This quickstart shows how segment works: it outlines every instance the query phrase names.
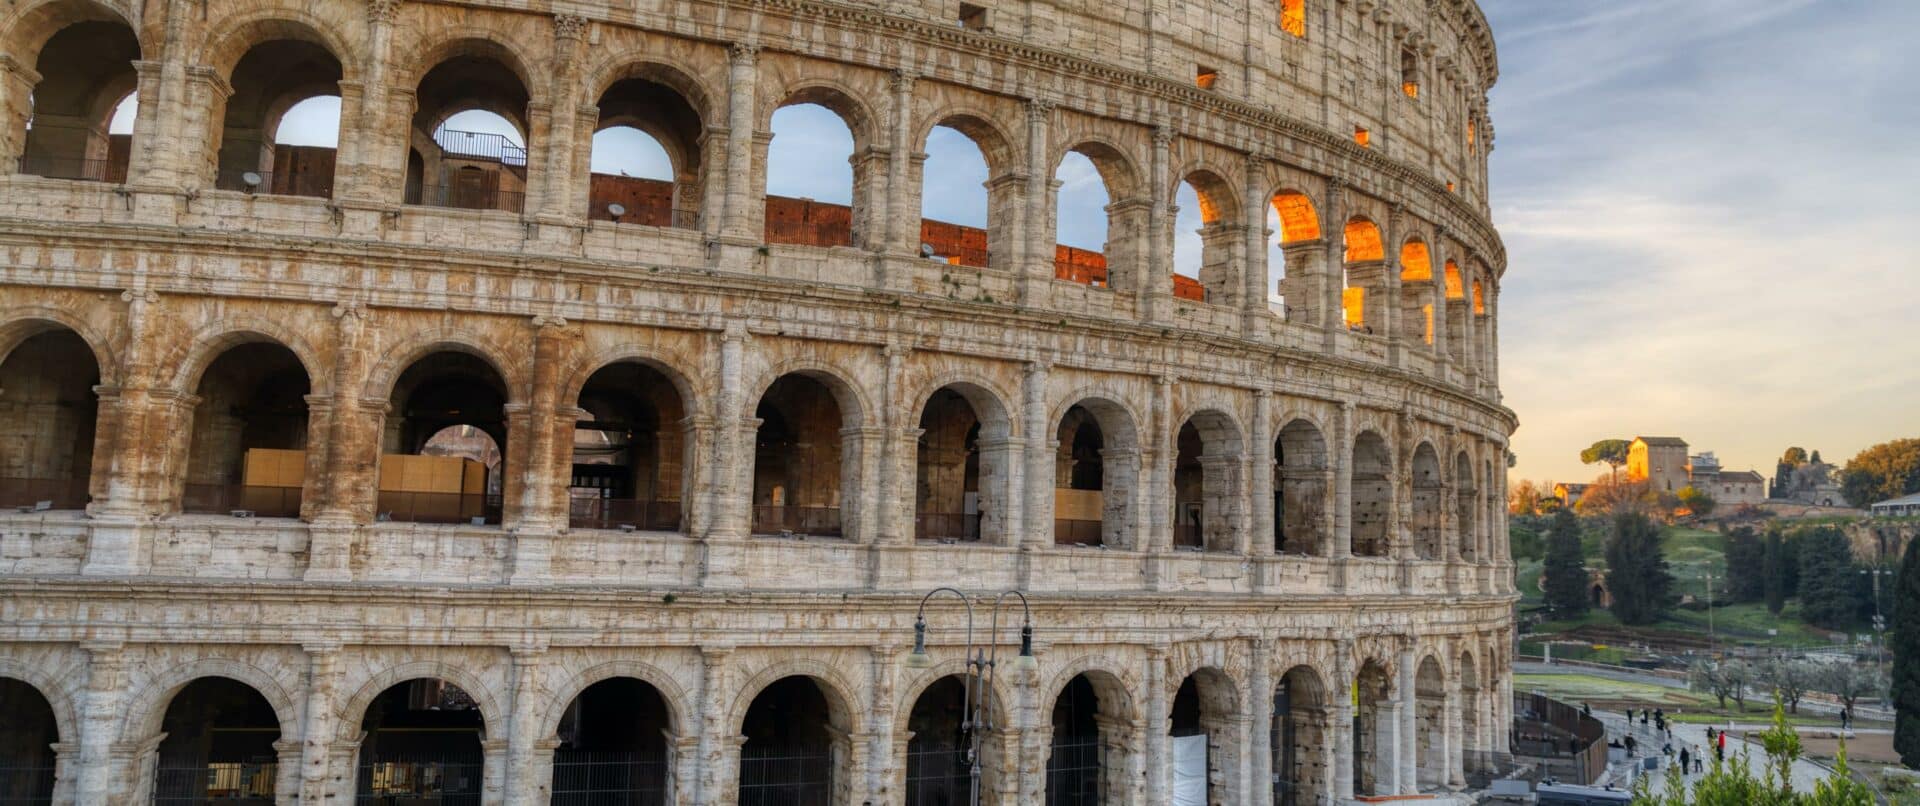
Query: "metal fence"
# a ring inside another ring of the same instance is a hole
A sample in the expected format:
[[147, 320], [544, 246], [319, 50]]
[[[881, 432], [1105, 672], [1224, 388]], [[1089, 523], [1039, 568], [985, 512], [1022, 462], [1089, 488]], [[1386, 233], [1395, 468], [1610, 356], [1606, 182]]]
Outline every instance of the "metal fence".
[[638, 530], [676, 532], [682, 529], [682, 505], [680, 501], [638, 500], [591, 498], [572, 498], [570, 504], [569, 520], [571, 528], [613, 529], [628, 526]]
[[376, 758], [362, 763], [359, 768], [355, 802], [360, 806], [478, 806], [481, 802], [483, 762], [466, 758], [443, 760], [416, 759], [398, 760]]
[[473, 493], [427, 493], [380, 491], [377, 500], [377, 509], [381, 520], [400, 522], [436, 523], [471, 523], [474, 518], [480, 518], [484, 524], [500, 524], [502, 509], [501, 497], [497, 495]]
[[88, 482], [84, 479], [49, 479], [0, 477], [0, 507], [11, 508], [35, 508], [44, 503], [50, 509], [64, 510], [83, 509], [89, 501]]
[[526, 149], [501, 134], [448, 129], [443, 127], [434, 131], [433, 140], [448, 155], [497, 161], [505, 165], [524, 168], [528, 163]]
[[551, 792], [553, 806], [661, 806], [669, 802], [669, 770], [664, 758], [644, 757], [638, 752], [579, 751], [562, 749], [555, 752]]
[[303, 490], [297, 487], [267, 487], [240, 485], [202, 484], [186, 484], [182, 500], [182, 512], [194, 513], [228, 514], [237, 510], [247, 510], [259, 517], [295, 518], [299, 516]]
[[421, 185], [416, 205], [479, 210], [496, 210], [514, 213], [524, 212], [525, 192], [500, 190], [490, 186], [454, 184], [450, 185]]
[[21, 156], [18, 162], [18, 173], [49, 178], [118, 183], [125, 183], [128, 165], [123, 161], [104, 159], [90, 159], [42, 156]]
[[972, 789], [971, 764], [967, 747], [958, 747], [915, 751], [910, 749], [906, 758], [906, 806], [951, 806], [969, 802]]
[[46, 806], [50, 805], [55, 779], [55, 769], [50, 765], [28, 765], [0, 763], [0, 806]]
[[753, 507], [751, 531], [756, 534], [779, 534], [788, 532], [816, 536], [838, 536], [842, 534], [841, 511], [838, 507], [799, 506], [786, 505], [778, 506], [762, 505]]
[[1104, 749], [1097, 737], [1057, 739], [1052, 743], [1046, 769], [1046, 806], [1099, 806], [1104, 803], [1105, 789], [1104, 762]]
[[1514, 734], [1511, 745], [1516, 755], [1534, 757], [1571, 765], [1571, 773], [1583, 784], [1596, 780], [1607, 766], [1607, 750], [1604, 724], [1573, 706], [1535, 693], [1516, 693], [1513, 698]]
[[274, 803], [277, 765], [273, 763], [163, 761], [156, 771], [152, 802], [156, 806], [194, 806], [213, 803], [236, 806], [270, 806]]
[[833, 766], [830, 754], [822, 753], [790, 755], [758, 753], [742, 750], [738, 806], [827, 806], [832, 802]]

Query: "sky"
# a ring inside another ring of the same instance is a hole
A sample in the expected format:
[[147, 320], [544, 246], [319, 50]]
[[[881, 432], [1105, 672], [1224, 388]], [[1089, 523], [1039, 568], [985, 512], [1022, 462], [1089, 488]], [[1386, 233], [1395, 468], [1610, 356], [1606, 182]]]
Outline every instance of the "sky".
[[[1502, 76], [1489, 95], [1495, 138], [1490, 167], [1493, 216], [1509, 250], [1499, 309], [1503, 401], [1519, 415], [1513, 478], [1584, 482], [1603, 469], [1579, 463], [1578, 451], [1598, 439], [1674, 435], [1718, 456], [1725, 468], [1770, 472], [1787, 446], [1802, 446], [1838, 464], [1868, 445], [1912, 434], [1920, 402], [1920, 263], [1909, 244], [1920, 234], [1920, 89], [1920, 51], [1906, 41], [1920, 28], [1920, 1], [1885, 0], [1480, 0], [1497, 38]], [[851, 134], [823, 107], [802, 104], [775, 112], [768, 170], [768, 192], [845, 204], [851, 197]], [[926, 145], [924, 217], [984, 227], [988, 170], [979, 150], [960, 132], [937, 127]], [[1059, 242], [1082, 248], [1103, 249], [1108, 197], [1092, 162], [1073, 154], [1060, 166]], [[663, 179], [670, 177], [666, 152], [638, 130], [614, 128], [595, 135], [592, 170]], [[277, 139], [288, 144], [334, 145], [338, 100], [322, 97], [290, 109]], [[1184, 185], [1177, 195], [1175, 271], [1194, 277], [1200, 260], [1198, 198]], [[506, 121], [486, 112], [463, 112], [448, 127], [521, 137]], [[1276, 282], [1284, 262], [1275, 243], [1268, 259]], [[131, 129], [130, 102], [113, 128]]]
[[1920, 3], [1899, 0], [1481, 0], [1499, 48], [1501, 73], [1489, 105], [1496, 136], [1490, 171], [1493, 216], [1509, 251], [1499, 310], [1502, 393], [1522, 424], [1513, 439], [1516, 478], [1586, 481], [1605, 466], [1581, 466], [1577, 453], [1596, 439], [1653, 435], [1683, 437], [1695, 451], [1713, 450], [1726, 468], [1771, 471], [1787, 446], [1803, 446], [1838, 464], [1871, 444], [1915, 434], [1920, 406], [1920, 267], [1911, 244], [1920, 233], [1920, 146], [1919, 53], [1909, 40], [1920, 27]]

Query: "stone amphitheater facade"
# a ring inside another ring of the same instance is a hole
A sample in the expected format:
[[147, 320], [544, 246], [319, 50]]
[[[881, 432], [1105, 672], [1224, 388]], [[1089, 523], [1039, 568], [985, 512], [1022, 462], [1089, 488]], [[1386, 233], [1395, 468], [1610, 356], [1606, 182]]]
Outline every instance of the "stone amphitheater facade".
[[[17, 0], [0, 16], [0, 613], [0, 793], [33, 802], [129, 805], [218, 792], [303, 804], [441, 790], [447, 803], [930, 803], [964, 794], [966, 748], [977, 739], [985, 803], [1167, 803], [1198, 752], [1210, 803], [1332, 803], [1370, 794], [1458, 793], [1507, 749], [1514, 591], [1504, 520], [1506, 444], [1517, 420], [1499, 401], [1496, 315], [1505, 256], [1486, 204], [1487, 90], [1498, 73], [1492, 35], [1472, 0], [636, 0], [620, 4], [371, 0]], [[844, 244], [770, 237], [764, 201], [772, 112], [795, 102], [826, 105], [852, 130], [854, 188]], [[984, 258], [935, 262], [919, 254], [923, 143], [942, 124], [979, 144], [991, 172]], [[624, 221], [588, 189], [592, 134], [617, 120], [652, 134], [675, 164], [669, 212], [659, 226]], [[1070, 150], [1090, 157], [1111, 194], [1104, 284], [1061, 279], [1053, 242], [1057, 165]], [[927, 662], [911, 650], [921, 594], [945, 584], [976, 594], [972, 638], [998, 649], [983, 724], [962, 735], [968, 613], [949, 595], [927, 604]], [[272, 142], [277, 117], [309, 95], [339, 95], [341, 136], [322, 177]], [[1173, 294], [1173, 193], [1183, 180], [1202, 198], [1204, 301]], [[437, 128], [462, 108], [499, 112], [524, 136], [517, 156], [445, 148]], [[990, 623], [991, 595], [1012, 588], [1030, 598], [1034, 664], [1020, 663], [1016, 608]], [[140, 101], [130, 137], [110, 134], [107, 115], [130, 92]], [[623, 772], [584, 784], [594, 763]]]

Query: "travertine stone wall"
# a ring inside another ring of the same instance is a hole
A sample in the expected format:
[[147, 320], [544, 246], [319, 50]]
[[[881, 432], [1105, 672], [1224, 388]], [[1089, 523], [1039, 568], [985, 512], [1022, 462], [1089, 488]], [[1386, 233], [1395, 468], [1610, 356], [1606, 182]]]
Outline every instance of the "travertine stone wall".
[[[1031, 596], [1038, 669], [999, 669], [986, 777], [990, 803], [1043, 802], [1055, 701], [1078, 675], [1094, 686], [1110, 802], [1166, 802], [1173, 705], [1190, 678], [1211, 749], [1216, 803], [1271, 803], [1273, 691], [1299, 692], [1292, 733], [1317, 799], [1455, 789], [1508, 735], [1513, 588], [1506, 550], [1503, 459], [1516, 418], [1500, 404], [1496, 320], [1505, 252], [1488, 218], [1486, 90], [1498, 73], [1487, 23], [1467, 0], [1308, 0], [1304, 38], [1280, 30], [1274, 2], [982, 0], [964, 28], [959, 2], [659, 0], [559, 7], [371, 0], [161, 2], [24, 0], [0, 12], [0, 488], [22, 479], [70, 478], [82, 489], [45, 512], [0, 512], [0, 675], [39, 691], [54, 715], [55, 803], [148, 803], [166, 708], [191, 680], [225, 676], [261, 694], [279, 722], [275, 792], [283, 804], [352, 798], [366, 706], [391, 684], [438, 677], [470, 693], [484, 719], [485, 803], [538, 803], [548, 798], [560, 713], [594, 681], [642, 679], [667, 702], [672, 801], [727, 804], [737, 799], [743, 719], [756, 694], [787, 676], [808, 677], [830, 701], [836, 804], [900, 802], [912, 706], [935, 680], [964, 669], [962, 609], [934, 599], [929, 670], [904, 665], [920, 594], [940, 584]], [[440, 525], [380, 519], [379, 456], [405, 434], [409, 366], [449, 351], [494, 396], [504, 450], [498, 525]], [[677, 492], [679, 532], [577, 527], [568, 500], [575, 422], [594, 405], [589, 378], [629, 362], [658, 372], [660, 485]], [[525, 202], [517, 212], [408, 204], [408, 149], [422, 148], [449, 100], [429, 73], [480, 58], [517, 87], [479, 99], [524, 127]], [[219, 189], [266, 125], [230, 115], [277, 113], [254, 48], [290, 39], [339, 62], [342, 130], [329, 199]], [[828, 248], [762, 242], [770, 116], [793, 101], [828, 105], [855, 133], [852, 245]], [[699, 120], [660, 130], [680, 160], [672, 228], [589, 220], [587, 160], [607, 89], [630, 78], [669, 88]], [[267, 344], [307, 383], [298, 407], [283, 393], [271, 434], [307, 450], [297, 519], [183, 513], [188, 486], [228, 480], [206, 466], [255, 434], [243, 390], [261, 388]], [[799, 490], [838, 506], [839, 537], [755, 536], [762, 398], [801, 377], [824, 392], [791, 414], [838, 470], [832, 488]], [[931, 264], [916, 255], [924, 138], [942, 124], [978, 142], [989, 164], [988, 267]], [[1092, 157], [1111, 193], [1107, 288], [1054, 280], [1055, 167], [1070, 150]], [[1056, 544], [1055, 492], [1071, 473], [1071, 418], [1100, 428], [1101, 548]], [[98, 153], [105, 113], [127, 91], [141, 100], [123, 183], [56, 177], [31, 157]], [[1173, 191], [1185, 180], [1200, 190], [1206, 215], [1205, 303], [1172, 297]], [[976, 486], [987, 509], [976, 542], [915, 541], [917, 515], [954, 508], [973, 420]], [[1176, 503], [1204, 503], [1199, 551], [1176, 545]], [[1348, 286], [1367, 291], [1364, 328], [1341, 319]], [[1281, 211], [1284, 263], [1267, 263], [1270, 209]], [[63, 47], [88, 42], [138, 43], [138, 54]], [[1379, 695], [1356, 706], [1349, 693], [1362, 671]], [[42, 96], [64, 110], [26, 126]], [[1430, 262], [1424, 279], [1400, 262], [1416, 251]], [[1018, 645], [1002, 618], [1001, 658]]]

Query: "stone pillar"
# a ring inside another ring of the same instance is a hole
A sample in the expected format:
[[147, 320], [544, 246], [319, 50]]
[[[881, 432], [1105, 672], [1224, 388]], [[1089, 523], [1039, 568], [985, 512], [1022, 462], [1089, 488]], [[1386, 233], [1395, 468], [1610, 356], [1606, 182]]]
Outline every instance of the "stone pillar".
[[884, 232], [882, 242], [878, 245], [881, 250], [903, 256], [916, 256], [919, 240], [919, 213], [920, 187], [917, 167], [925, 159], [913, 139], [913, 98], [917, 74], [904, 69], [896, 69], [891, 73], [889, 83], [890, 95], [888, 140], [890, 153], [883, 218]]
[[25, 153], [26, 122], [32, 115], [32, 91], [42, 78], [38, 72], [11, 54], [0, 54], [0, 175], [16, 173], [19, 158]]
[[194, 64], [185, 70], [185, 86], [186, 108], [181, 110], [178, 124], [183, 136], [183, 152], [177, 155], [177, 181], [185, 187], [210, 187], [215, 179], [218, 161], [217, 146], [224, 123], [223, 114], [233, 89], [226, 79], [207, 66]]
[[1144, 749], [1145, 771], [1144, 777], [1145, 795], [1144, 803], [1150, 806], [1161, 806], [1169, 801], [1171, 778], [1171, 759], [1169, 748], [1170, 710], [1167, 667], [1169, 650], [1166, 645], [1157, 644], [1146, 647], [1146, 668], [1142, 684], [1145, 688], [1143, 706], [1145, 710], [1144, 720], [1145, 742], [1140, 746]]
[[699, 765], [695, 802], [703, 804], [729, 803], [734, 800], [737, 782], [739, 737], [726, 716], [726, 689], [728, 685], [728, 661], [733, 647], [701, 647], [702, 671], [699, 696], [697, 750]]
[[1047, 392], [1050, 364], [1043, 362], [1030, 362], [1025, 367], [1023, 379], [1023, 411], [1028, 438], [1026, 447], [1024, 488], [1026, 523], [1022, 542], [1029, 549], [1049, 546], [1053, 543], [1055, 477], [1053, 464], [1057, 445], [1047, 403]]
[[[336, 322], [332, 386], [333, 400], [325, 426], [313, 432], [308, 446], [320, 448], [321, 469], [313, 485], [320, 496], [311, 516], [309, 554], [305, 579], [310, 582], [343, 581], [351, 578], [350, 558], [354, 536], [360, 524], [370, 522], [377, 503], [377, 477], [380, 441], [387, 404], [384, 400], [362, 398], [372, 347], [363, 331], [369, 311], [362, 305], [344, 302], [332, 309]], [[308, 467], [314, 468], [314, 457], [310, 453]]]
[[[1389, 364], [1400, 367], [1402, 360], [1402, 349], [1407, 337], [1407, 324], [1403, 321], [1400, 294], [1400, 247], [1403, 241], [1402, 222], [1404, 215], [1402, 205], [1394, 204], [1385, 229], [1382, 234], [1383, 248], [1383, 270], [1381, 278], [1382, 304], [1378, 306], [1385, 328], [1375, 330], [1387, 338]], [[1369, 320], [1373, 319], [1374, 303], [1370, 298], [1367, 305]]]
[[367, 0], [368, 46], [362, 80], [352, 90], [355, 103], [349, 104], [348, 88], [342, 87], [341, 120], [342, 133], [336, 158], [336, 198], [363, 204], [398, 203], [401, 199], [407, 140], [411, 130], [410, 122], [391, 120], [388, 114], [392, 32], [401, 0]]
[[[1150, 186], [1147, 201], [1145, 253], [1135, 252], [1130, 262], [1127, 255], [1114, 248], [1116, 227], [1122, 238], [1138, 239], [1135, 228], [1123, 224], [1125, 219], [1117, 211], [1110, 229], [1108, 249], [1110, 281], [1116, 289], [1134, 291], [1138, 296], [1140, 317], [1144, 322], [1161, 323], [1169, 321], [1172, 315], [1173, 250], [1171, 232], [1176, 209], [1173, 204], [1170, 147], [1175, 134], [1171, 127], [1163, 125], [1153, 128], [1149, 175]], [[1130, 271], [1132, 283], [1124, 286], [1115, 276], [1116, 271]], [[1115, 259], [1132, 265], [1115, 266]]]
[[74, 802], [81, 804], [104, 804], [114, 802], [115, 794], [136, 772], [116, 763], [117, 729], [125, 712], [127, 659], [123, 644], [99, 642], [82, 644], [82, 649], [87, 655], [87, 679], [79, 705], [79, 753]]
[[[539, 217], [551, 222], [569, 221], [574, 207], [574, 200], [586, 194], [581, 182], [588, 181], [588, 174], [574, 171], [577, 162], [574, 152], [580, 139], [574, 135], [579, 119], [575, 105], [582, 102], [578, 97], [580, 51], [589, 21], [580, 15], [561, 13], [553, 17], [553, 52], [550, 61], [551, 78], [548, 92], [550, 111], [542, 149], [543, 158], [536, 165], [530, 160], [529, 179], [538, 179], [540, 198], [537, 208], [530, 204], [525, 208], [530, 212], [537, 209]], [[529, 152], [534, 145], [530, 131]]]
[[[860, 796], [863, 801], [877, 804], [899, 802], [900, 798], [894, 796], [892, 788], [901, 771], [895, 768], [894, 706], [896, 683], [896, 670], [900, 647], [892, 645], [877, 645], [870, 648], [869, 659], [873, 683], [868, 723], [867, 774]], [[904, 745], [908, 737], [900, 737], [899, 742]]]
[[1343, 182], [1338, 178], [1328, 178], [1320, 216], [1323, 238], [1320, 276], [1325, 279], [1319, 286], [1323, 294], [1321, 325], [1327, 337], [1326, 345], [1330, 349], [1335, 335], [1345, 331], [1342, 293], [1345, 287], [1344, 272], [1344, 225]]
[[725, 174], [726, 187], [723, 235], [742, 243], [759, 243], [765, 238], [761, 224], [764, 205], [759, 202], [759, 189], [754, 181], [754, 160], [757, 123], [755, 107], [758, 44], [737, 43], [731, 46], [728, 79], [728, 137]]
[[1466, 739], [1462, 717], [1464, 696], [1458, 669], [1454, 668], [1448, 675], [1446, 683], [1446, 697], [1443, 715], [1443, 735], [1447, 744], [1443, 757], [1446, 761], [1446, 786], [1455, 792], [1465, 789], [1463, 744]]
[[1346, 559], [1352, 557], [1352, 496], [1355, 404], [1349, 400], [1342, 403], [1335, 420], [1335, 427], [1330, 439], [1335, 472], [1332, 504], [1333, 544], [1327, 556], [1336, 559]]
[[1241, 789], [1249, 794], [1245, 801], [1254, 806], [1272, 806], [1272, 727], [1275, 684], [1273, 680], [1273, 659], [1276, 654], [1276, 642], [1269, 638], [1259, 638], [1250, 642], [1251, 657], [1248, 690], [1245, 700], [1244, 719], [1250, 733], [1243, 745], [1248, 748], [1248, 763], [1242, 766], [1249, 771]]
[[1449, 300], [1450, 306], [1457, 306], [1459, 331], [1459, 354], [1457, 358], [1470, 379], [1476, 379], [1482, 376], [1472, 304], [1472, 282], [1474, 261], [1470, 259], [1468, 263], [1460, 267], [1461, 298]]
[[[1021, 166], [1017, 169], [993, 177], [984, 184], [988, 194], [988, 245], [987, 266], [1012, 274], [1016, 279], [1016, 300], [1021, 300], [1017, 290], [1026, 283], [1024, 258], [1030, 226], [1026, 191], [1029, 185], [1029, 177]], [[924, 175], [918, 186], [924, 187]]]
[[1430, 258], [1433, 276], [1426, 290], [1428, 304], [1431, 306], [1433, 326], [1431, 349], [1436, 358], [1443, 362], [1450, 360], [1448, 311], [1446, 304], [1445, 279], [1445, 266], [1451, 258], [1451, 250], [1448, 245], [1451, 236], [1447, 228], [1441, 227], [1434, 232]]
[[1021, 304], [1031, 307], [1043, 299], [1055, 272], [1054, 230], [1051, 225], [1056, 186], [1048, 136], [1055, 103], [1036, 99], [1028, 101], [1026, 108], [1027, 137], [1026, 244], [1018, 258], [1016, 272], [1016, 293]]
[[513, 690], [510, 721], [507, 739], [506, 804], [545, 803], [551, 798], [551, 780], [552, 742], [542, 742], [553, 737], [543, 734], [541, 710], [550, 693], [541, 682], [542, 671], [547, 661], [545, 646], [525, 646], [512, 648]]
[[301, 743], [298, 791], [298, 803], [321, 803], [325, 797], [329, 764], [329, 751], [334, 744], [339, 727], [336, 720], [336, 699], [339, 683], [339, 645], [327, 643], [303, 646], [308, 662]]
[[1245, 234], [1243, 268], [1241, 278], [1241, 300], [1243, 312], [1243, 332], [1253, 335], [1258, 324], [1272, 318], [1268, 306], [1268, 290], [1271, 285], [1268, 242], [1273, 233], [1267, 226], [1267, 213], [1271, 206], [1267, 159], [1257, 155], [1248, 155], [1246, 159], [1246, 194], [1243, 215]]
[[482, 768], [481, 806], [504, 806], [509, 803], [507, 796], [508, 772], [510, 752], [510, 738], [483, 738], [481, 742], [483, 768]]
[[[575, 407], [559, 402], [561, 375], [570, 347], [566, 319], [539, 315], [532, 320], [533, 338], [532, 362], [528, 404], [516, 415], [509, 406], [509, 433], [509, 469], [519, 471], [508, 475], [507, 505], [502, 522], [515, 539], [511, 581], [515, 584], [537, 584], [549, 578], [552, 535], [566, 523], [563, 510], [571, 469], [557, 466], [563, 427], [567, 453], [570, 457]], [[519, 468], [511, 468], [511, 459], [520, 459]], [[517, 450], [512, 444], [523, 443]]]
[[1272, 556], [1279, 549], [1274, 543], [1274, 513], [1275, 467], [1273, 452], [1275, 439], [1271, 427], [1273, 416], [1273, 391], [1268, 389], [1259, 389], [1254, 391], [1254, 403], [1250, 428], [1250, 464], [1248, 476], [1247, 495], [1250, 500], [1250, 523], [1247, 549], [1254, 557]]
[[1283, 246], [1285, 265], [1280, 285], [1286, 320], [1324, 327], [1326, 314], [1324, 307], [1328, 304], [1328, 264], [1329, 248], [1325, 239], [1292, 242]]
[[1483, 350], [1485, 356], [1483, 378], [1489, 389], [1497, 390], [1499, 375], [1498, 336], [1498, 322], [1496, 314], [1498, 302], [1498, 283], [1490, 276], [1485, 283], [1485, 311], [1484, 316], [1485, 338]]
[[750, 432], [743, 431], [742, 420], [752, 415], [745, 400], [744, 375], [745, 348], [751, 337], [743, 321], [730, 320], [719, 338], [719, 388], [713, 415], [715, 426], [714, 454], [708, 468], [711, 482], [701, 507], [711, 513], [708, 519], [709, 530], [702, 537], [709, 540], [723, 540], [743, 537], [747, 534], [751, 488], [742, 489], [742, 482], [751, 485], [751, 463], [754, 449]]
[[900, 344], [889, 344], [881, 349], [885, 367], [885, 384], [881, 398], [882, 410], [878, 414], [883, 430], [880, 439], [880, 471], [876, 480], [878, 506], [873, 520], [876, 526], [873, 542], [900, 545], [911, 544], [914, 538], [916, 509], [914, 491], [916, 475], [917, 445], [920, 430], [905, 388], [904, 363], [912, 349]]
[[1401, 794], [1414, 794], [1418, 792], [1416, 661], [1414, 640], [1410, 637], [1402, 639], [1399, 651], [1398, 676], [1395, 695], [1395, 718], [1396, 732], [1394, 746], [1396, 755], [1394, 767], [1396, 780], [1395, 791]]
[[1355, 747], [1354, 742], [1354, 706], [1356, 675], [1354, 664], [1354, 641], [1348, 637], [1337, 641], [1334, 656], [1334, 684], [1331, 691], [1333, 726], [1332, 749], [1334, 785], [1334, 801], [1344, 803], [1354, 798]]
[[[184, 141], [190, 135], [183, 127], [188, 113], [187, 82], [189, 41], [187, 8], [174, 5], [164, 15], [161, 48], [157, 61], [149, 61], [155, 54], [142, 54], [145, 59], [135, 62], [139, 86], [139, 99], [127, 183], [157, 189], [175, 189], [180, 185], [182, 158], [189, 147]], [[191, 136], [200, 140], [200, 132], [192, 132]]]
[[1151, 552], [1171, 551], [1174, 501], [1173, 489], [1179, 424], [1172, 422], [1172, 390], [1178, 379], [1166, 375], [1156, 376], [1151, 412], [1151, 423], [1143, 432], [1148, 443], [1143, 446], [1145, 495], [1135, 497], [1144, 503], [1144, 512], [1134, 512], [1134, 520], [1141, 525], [1141, 538], [1133, 544]]
[[1385, 521], [1390, 557], [1404, 564], [1416, 557], [1407, 526], [1411, 521], [1411, 472], [1413, 431], [1410, 410], [1402, 409], [1394, 419], [1393, 433], [1389, 437], [1390, 466], [1388, 473], [1391, 491], [1391, 504], [1385, 516]]

